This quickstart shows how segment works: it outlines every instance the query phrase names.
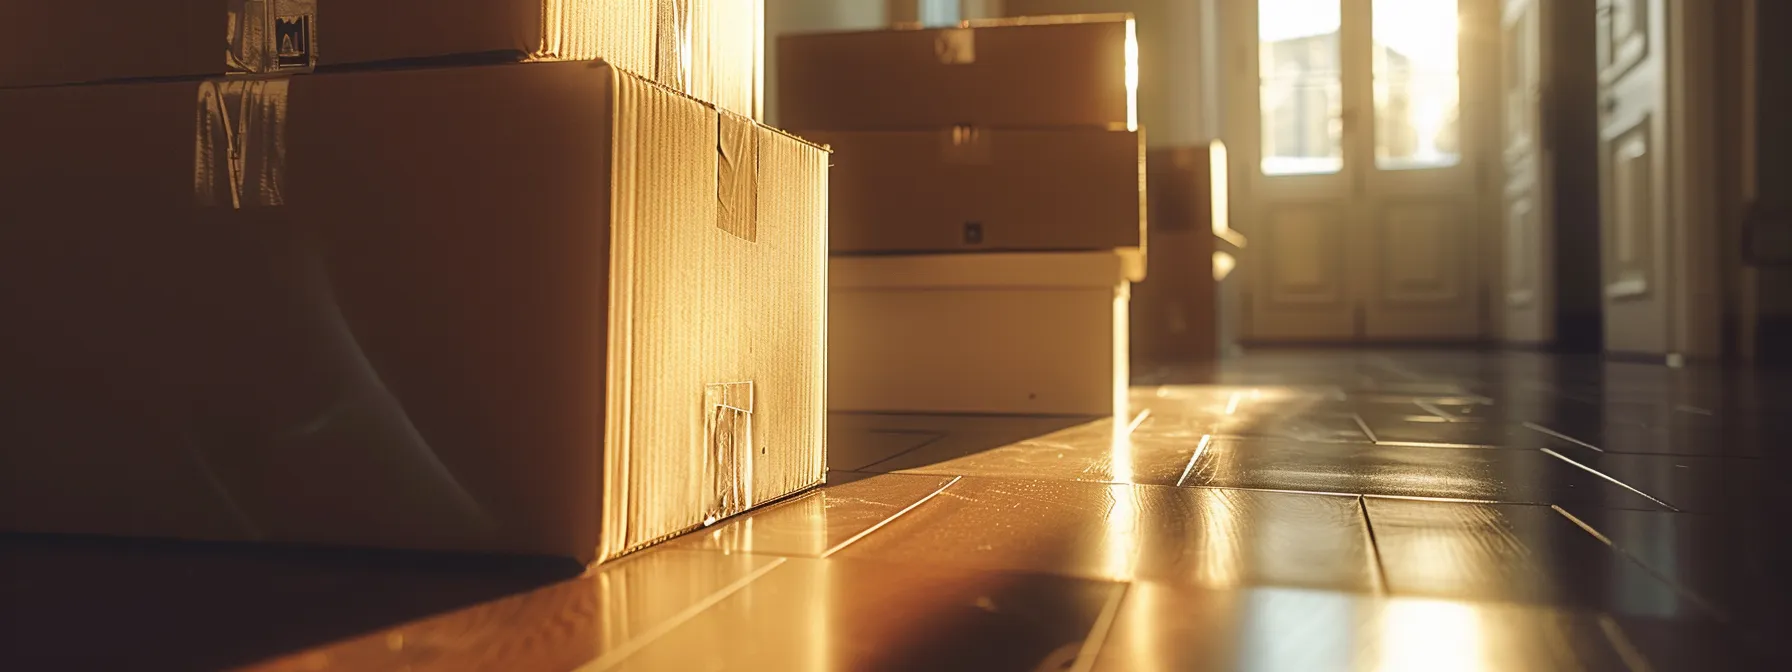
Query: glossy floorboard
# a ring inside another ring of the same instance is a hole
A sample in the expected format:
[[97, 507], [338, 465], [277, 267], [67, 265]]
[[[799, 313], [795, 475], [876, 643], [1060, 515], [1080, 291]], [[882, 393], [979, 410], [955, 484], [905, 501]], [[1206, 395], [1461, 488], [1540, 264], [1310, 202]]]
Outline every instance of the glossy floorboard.
[[0, 537], [0, 669], [539, 670], [1554, 670], [1784, 669], [1792, 555], [1783, 480], [1792, 425], [1792, 382], [1763, 376], [1512, 353], [1266, 351], [1208, 369], [1142, 371], [1128, 416], [1116, 419], [850, 414], [831, 420], [830, 486], [591, 569], [527, 560], [42, 537]]

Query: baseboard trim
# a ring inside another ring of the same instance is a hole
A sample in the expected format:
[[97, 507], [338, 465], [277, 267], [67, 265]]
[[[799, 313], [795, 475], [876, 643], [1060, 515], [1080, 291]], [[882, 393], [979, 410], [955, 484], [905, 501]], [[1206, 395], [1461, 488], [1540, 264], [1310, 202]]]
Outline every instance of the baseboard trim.
[[1792, 349], [1785, 344], [1792, 344], [1792, 315], [1776, 315], [1762, 314], [1757, 316], [1755, 328], [1757, 349], [1755, 353], [1755, 363], [1759, 368], [1782, 369], [1792, 369]]

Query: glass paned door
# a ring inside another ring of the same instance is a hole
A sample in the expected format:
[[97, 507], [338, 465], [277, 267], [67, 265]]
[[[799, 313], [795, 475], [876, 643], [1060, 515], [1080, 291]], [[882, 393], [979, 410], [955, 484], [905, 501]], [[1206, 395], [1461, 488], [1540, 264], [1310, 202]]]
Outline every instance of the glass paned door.
[[1257, 245], [1251, 277], [1249, 336], [1255, 340], [1472, 339], [1481, 336], [1483, 286], [1476, 264], [1482, 186], [1475, 170], [1483, 144], [1473, 112], [1479, 85], [1498, 91], [1497, 51], [1487, 58], [1464, 48], [1464, 27], [1471, 21], [1485, 22], [1490, 35], [1498, 33], [1499, 16], [1490, 0], [1254, 0], [1250, 25], [1233, 29], [1255, 38], [1247, 80], [1242, 67], [1235, 88], [1255, 103], [1238, 135], [1256, 141], [1244, 206]]

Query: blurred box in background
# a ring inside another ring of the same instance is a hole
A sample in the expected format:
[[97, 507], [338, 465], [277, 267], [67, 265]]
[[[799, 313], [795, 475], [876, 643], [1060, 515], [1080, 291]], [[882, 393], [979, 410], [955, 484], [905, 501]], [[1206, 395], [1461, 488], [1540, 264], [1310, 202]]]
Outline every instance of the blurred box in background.
[[1080, 251], [1142, 248], [1144, 242], [1144, 150], [1141, 133], [1087, 129], [1016, 130], [961, 127], [929, 131], [797, 132], [834, 149], [831, 200], [831, 248], [834, 253], [874, 253], [976, 251]]
[[1028, 128], [1055, 127], [1136, 128], [1136, 47], [1132, 17], [1124, 14], [973, 20], [959, 27], [786, 35], [779, 39], [779, 122], [786, 128], [812, 130], [930, 130], [960, 126]]
[[1201, 145], [1150, 149], [1148, 153], [1150, 241], [1149, 260], [1150, 276], [1133, 287], [1132, 318], [1132, 347], [1134, 367], [1142, 371], [1159, 366], [1210, 362], [1221, 356], [1229, 340], [1226, 292], [1234, 283], [1225, 283], [1236, 263], [1236, 253], [1245, 243], [1244, 238], [1229, 228], [1226, 197], [1226, 161], [1224, 144], [1217, 141]]

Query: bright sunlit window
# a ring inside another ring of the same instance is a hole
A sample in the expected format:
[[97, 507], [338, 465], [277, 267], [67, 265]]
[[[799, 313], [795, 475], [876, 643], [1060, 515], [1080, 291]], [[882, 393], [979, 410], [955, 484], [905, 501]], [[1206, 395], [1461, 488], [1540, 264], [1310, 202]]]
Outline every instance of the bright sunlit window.
[[1374, 0], [1373, 5], [1373, 60], [1376, 167], [1385, 170], [1433, 168], [1455, 165], [1460, 161], [1460, 83], [1458, 61], [1459, 14], [1457, 0]]
[[1334, 174], [1343, 168], [1343, 154], [1341, 26], [1341, 0], [1259, 0], [1259, 57], [1261, 136], [1261, 170], [1265, 175]]
[[1343, 0], [1258, 0], [1259, 58], [1262, 172], [1267, 175], [1335, 174], [1344, 168], [1344, 134], [1372, 130], [1375, 167], [1386, 171], [1452, 166], [1460, 162], [1460, 81], [1458, 64], [1459, 0], [1371, 0], [1371, 72], [1374, 127], [1346, 129], [1343, 106], [1344, 66], [1341, 37]]
[[958, 24], [961, 19], [961, 9], [959, 0], [920, 0], [917, 9], [919, 22], [926, 27], [946, 27]]

